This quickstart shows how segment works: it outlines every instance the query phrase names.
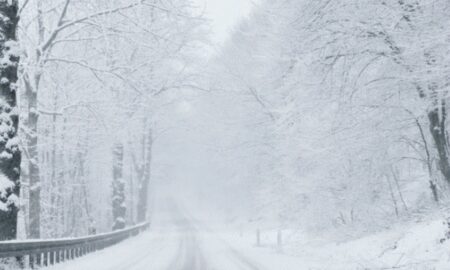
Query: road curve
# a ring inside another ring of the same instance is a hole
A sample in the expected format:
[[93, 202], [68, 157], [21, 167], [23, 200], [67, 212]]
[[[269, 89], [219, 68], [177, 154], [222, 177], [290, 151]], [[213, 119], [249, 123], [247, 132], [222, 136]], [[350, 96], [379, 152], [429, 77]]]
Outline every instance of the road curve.
[[167, 199], [160, 202], [159, 206], [155, 210], [153, 222], [149, 231], [137, 237], [130, 239], [110, 248], [96, 252], [72, 261], [46, 268], [53, 270], [77, 270], [82, 269], [91, 270], [267, 270], [260, 265], [256, 263], [220, 238], [218, 234], [208, 228], [205, 223], [190, 216], [188, 212], [173, 200]]

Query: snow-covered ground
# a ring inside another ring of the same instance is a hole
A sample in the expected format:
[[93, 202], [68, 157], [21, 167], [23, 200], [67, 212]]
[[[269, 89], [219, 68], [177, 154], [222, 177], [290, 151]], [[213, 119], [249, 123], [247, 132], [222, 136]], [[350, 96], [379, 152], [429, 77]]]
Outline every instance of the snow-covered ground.
[[47, 268], [53, 270], [76, 270], [83, 269], [90, 270], [188, 270], [246, 270], [270, 270], [335, 269], [339, 270], [360, 269], [450, 269], [450, 241], [440, 241], [444, 236], [447, 226], [442, 220], [405, 225], [356, 240], [341, 243], [317, 241], [310, 237], [283, 231], [284, 245], [281, 250], [277, 246], [277, 231], [261, 230], [261, 245], [256, 247], [256, 232], [252, 229], [234, 230], [232, 226], [223, 226], [206, 211], [190, 211], [186, 204], [166, 199], [156, 207], [152, 226], [148, 232], [115, 246], [66, 263]]
[[[409, 269], [425, 270], [438, 269], [442, 270], [450, 269], [450, 245], [449, 240], [441, 242], [444, 237], [447, 227], [442, 220], [436, 220], [429, 222], [424, 222], [413, 224], [407, 224], [355, 240], [343, 242], [331, 242], [324, 244], [324, 241], [318, 241], [305, 236], [296, 235], [291, 239], [285, 241], [282, 251], [278, 250], [276, 246], [276, 231], [263, 232], [263, 248], [254, 248], [251, 244], [254, 238], [250, 234], [246, 240], [235, 235], [231, 243], [244, 247], [247, 242], [247, 248], [240, 251], [248, 256], [259, 257], [262, 264], [268, 269], [335, 269], [339, 270], [354, 269]], [[284, 255], [276, 256], [279, 252]]]

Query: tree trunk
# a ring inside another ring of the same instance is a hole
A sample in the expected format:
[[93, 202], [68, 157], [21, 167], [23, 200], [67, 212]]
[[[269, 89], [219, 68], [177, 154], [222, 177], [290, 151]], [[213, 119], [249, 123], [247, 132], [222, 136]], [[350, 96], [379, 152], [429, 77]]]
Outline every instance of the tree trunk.
[[423, 129], [418, 118], [416, 118], [415, 121], [418, 128], [420, 132], [421, 138], [423, 142], [426, 156], [426, 163], [430, 179], [429, 180], [430, 188], [432, 192], [433, 198], [435, 202], [439, 202], [439, 197], [437, 183], [434, 173], [432, 163], [431, 154], [428, 145], [424, 130]]
[[450, 184], [450, 168], [448, 152], [448, 143], [446, 129], [446, 113], [445, 102], [443, 99], [439, 107], [437, 106], [428, 112], [428, 116], [430, 127], [430, 131], [432, 135], [434, 143], [438, 153], [439, 159], [439, 168], [441, 172], [448, 184]]
[[139, 187], [138, 199], [137, 214], [137, 219], [139, 223], [145, 222], [147, 218], [148, 200], [149, 185], [150, 181], [151, 171], [152, 153], [153, 143], [153, 135], [150, 127], [148, 134], [147, 133], [148, 138], [146, 144], [142, 147], [146, 147], [146, 150], [144, 150], [146, 153], [144, 162], [144, 166], [142, 176], [140, 180]]
[[[66, 150], [64, 142], [59, 149], [58, 159], [60, 166], [58, 173], [58, 183], [60, 195], [59, 197], [60, 201], [58, 203], [58, 208], [60, 212], [60, 216], [59, 221], [62, 225], [60, 237], [64, 237], [67, 231], [67, 227], [70, 226], [68, 221], [68, 212], [66, 208], [69, 208], [69, 204], [67, 203], [67, 199], [69, 194], [67, 185], [66, 180]], [[62, 126], [62, 130], [60, 136], [60, 141], [63, 142], [65, 141], [66, 128], [67, 124], [67, 117], [63, 116]]]
[[[28, 104], [27, 135], [27, 149], [29, 157], [29, 182], [30, 186], [29, 203], [29, 223], [30, 227], [29, 234], [29, 238], [37, 239], [41, 237], [40, 227], [41, 225], [41, 190], [38, 149], [38, 122], [39, 118], [38, 107], [38, 91], [42, 73], [38, 72], [33, 76], [33, 80], [31, 81], [28, 74], [25, 74], [25, 83], [27, 100]], [[40, 44], [44, 39], [45, 30], [43, 22], [42, 1], [37, 1], [37, 15], [39, 38]], [[38, 70], [42, 68], [41, 57], [42, 52], [39, 50], [36, 51], [36, 61]]]
[[39, 167], [38, 146], [38, 139], [37, 128], [39, 116], [37, 112], [37, 92], [30, 89], [27, 91], [28, 103], [28, 116], [27, 123], [28, 128], [27, 143], [28, 143], [27, 148], [29, 156], [29, 182], [30, 180], [29, 221], [30, 227], [29, 234], [29, 238], [37, 239], [40, 238], [40, 211], [41, 213], [40, 204], [40, 198], [41, 188]]
[[113, 197], [112, 201], [113, 219], [113, 230], [117, 230], [125, 228], [126, 203], [125, 198], [125, 183], [123, 177], [123, 162], [124, 150], [122, 144], [119, 143], [114, 146], [113, 153]]
[[3, 63], [0, 67], [0, 126], [2, 126], [0, 134], [0, 175], [2, 184], [0, 191], [0, 240], [6, 240], [15, 239], [17, 235], [17, 219], [19, 207], [18, 203], [18, 199], [20, 191], [20, 172], [21, 154], [19, 148], [19, 140], [17, 135], [19, 118], [17, 108], [16, 85], [18, 77], [17, 73], [19, 60], [17, 39], [16, 35], [18, 20], [18, 0], [12, 0], [10, 1], [0, 1], [0, 55]]

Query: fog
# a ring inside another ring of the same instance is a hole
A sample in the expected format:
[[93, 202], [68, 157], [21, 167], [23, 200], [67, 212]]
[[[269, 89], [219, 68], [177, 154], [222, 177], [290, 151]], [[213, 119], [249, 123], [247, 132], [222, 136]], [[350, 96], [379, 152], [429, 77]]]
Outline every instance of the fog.
[[450, 76], [449, 2], [444, 0], [401, 1], [211, 0], [9, 0], [0, 2], [0, 217], [0, 269], [186, 270], [419, 269], [450, 269], [450, 220], [449, 213], [450, 168], [448, 118]]

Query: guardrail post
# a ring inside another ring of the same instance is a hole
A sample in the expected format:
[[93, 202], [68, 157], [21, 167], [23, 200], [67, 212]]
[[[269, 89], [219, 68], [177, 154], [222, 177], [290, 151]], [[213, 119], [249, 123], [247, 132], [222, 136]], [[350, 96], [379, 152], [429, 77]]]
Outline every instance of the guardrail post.
[[49, 263], [50, 265], [54, 265], [55, 259], [55, 253], [54, 251], [50, 251], [49, 254], [50, 255], [49, 258]]
[[38, 253], [34, 256], [36, 256], [36, 264], [38, 267], [42, 266], [42, 253]]
[[34, 256], [31, 252], [28, 257], [29, 257], [29, 262], [28, 264], [30, 269], [34, 269]]
[[17, 256], [15, 257], [16, 261], [17, 264], [20, 269], [23, 269], [25, 266], [25, 256], [21, 255], [19, 256]]
[[48, 253], [46, 250], [43, 254], [44, 258], [43, 256], [43, 264], [44, 266], [48, 266]]

